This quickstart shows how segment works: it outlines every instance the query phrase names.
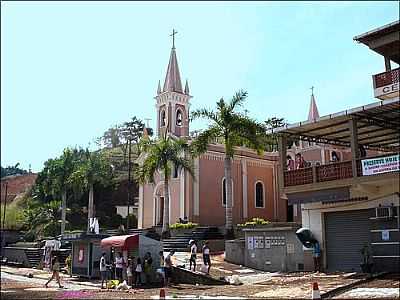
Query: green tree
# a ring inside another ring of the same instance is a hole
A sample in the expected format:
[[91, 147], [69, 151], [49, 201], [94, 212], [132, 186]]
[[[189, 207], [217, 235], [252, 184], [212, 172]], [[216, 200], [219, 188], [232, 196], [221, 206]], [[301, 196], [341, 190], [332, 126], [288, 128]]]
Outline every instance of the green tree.
[[265, 122], [267, 132], [268, 132], [266, 136], [266, 151], [272, 152], [274, 151], [278, 151], [278, 136], [274, 131], [274, 129], [281, 127], [286, 125], [284, 118], [280, 118], [272, 117], [273, 118], [268, 118]]
[[74, 169], [69, 178], [69, 182], [77, 189], [83, 191], [89, 190], [88, 209], [88, 219], [94, 218], [94, 186], [97, 185], [107, 186], [113, 184], [113, 171], [110, 162], [102, 152], [91, 152], [87, 149], [82, 152], [82, 156], [78, 164], [76, 164]]
[[189, 148], [185, 140], [171, 137], [167, 135], [167, 134], [154, 141], [148, 139], [142, 139], [141, 146], [143, 150], [144, 159], [135, 170], [135, 178], [141, 183], [154, 182], [154, 175], [159, 172], [164, 182], [164, 207], [163, 216], [162, 237], [164, 238], [169, 236], [169, 187], [169, 179], [171, 175], [171, 171], [175, 168], [189, 172], [193, 177], [194, 175], [191, 158], [188, 158]]
[[37, 238], [45, 236], [56, 236], [58, 232], [60, 215], [60, 209], [61, 201], [57, 200], [53, 200], [48, 203], [42, 203], [36, 200], [32, 200], [27, 202], [27, 206], [23, 213], [24, 215], [24, 225], [28, 230], [28, 234]]
[[14, 166], [10, 166], [2, 167], [1, 165], [1, 178], [5, 177], [6, 176], [22, 174], [27, 174], [28, 172], [29, 171], [19, 168], [18, 169], [19, 163], [18, 163]]
[[36, 192], [44, 198], [40, 198], [49, 201], [61, 197], [61, 235], [64, 235], [66, 221], [67, 195], [68, 190], [71, 189], [71, 184], [70, 177], [74, 170], [76, 164], [79, 159], [79, 154], [83, 151], [80, 149], [65, 148], [62, 155], [55, 159], [50, 159], [45, 162], [43, 170], [38, 175]]
[[232, 211], [232, 161], [234, 154], [235, 147], [240, 146], [246, 146], [257, 151], [260, 155], [264, 149], [265, 135], [265, 126], [248, 117], [247, 115], [236, 111], [244, 102], [247, 96], [247, 92], [243, 91], [239, 91], [233, 97], [229, 103], [222, 98], [216, 103], [217, 107], [216, 111], [205, 109], [200, 109], [192, 112], [191, 119], [204, 118], [212, 122], [207, 129], [199, 134], [193, 143], [193, 147], [195, 155], [206, 152], [208, 144], [213, 143], [218, 140], [224, 144], [225, 148], [224, 168], [226, 189], [226, 202], [225, 209], [226, 221], [225, 228], [227, 237], [233, 236]]

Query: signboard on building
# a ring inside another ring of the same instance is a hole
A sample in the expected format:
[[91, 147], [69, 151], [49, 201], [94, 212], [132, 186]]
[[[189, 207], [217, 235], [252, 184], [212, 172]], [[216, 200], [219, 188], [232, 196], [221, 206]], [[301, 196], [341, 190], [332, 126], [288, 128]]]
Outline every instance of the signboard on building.
[[253, 244], [254, 240], [253, 237], [248, 237], [247, 242], [247, 246], [249, 247], [246, 247], [250, 250], [253, 250], [254, 248], [254, 242]]
[[373, 175], [385, 173], [389, 172], [398, 171], [400, 170], [399, 166], [400, 160], [400, 156], [398, 153], [397, 155], [393, 155], [384, 157], [373, 158], [369, 159], [365, 159], [361, 161], [362, 167], [362, 172], [363, 176]]
[[399, 92], [399, 82], [395, 82], [378, 88], [375, 88], [374, 90], [374, 94], [375, 98], [378, 98], [391, 95], [392, 94], [398, 94]]
[[387, 241], [390, 240], [390, 235], [388, 230], [383, 230], [382, 233], [382, 239], [383, 241]]

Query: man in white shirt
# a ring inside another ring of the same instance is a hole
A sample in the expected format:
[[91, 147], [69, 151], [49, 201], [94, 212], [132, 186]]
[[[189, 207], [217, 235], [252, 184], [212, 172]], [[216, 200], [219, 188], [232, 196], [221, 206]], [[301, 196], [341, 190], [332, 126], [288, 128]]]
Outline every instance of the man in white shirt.
[[190, 242], [191, 246], [190, 250], [191, 254], [190, 259], [190, 265], [189, 270], [191, 270], [192, 262], [193, 264], [193, 271], [197, 270], [196, 269], [196, 260], [197, 248], [196, 241], [192, 240]]
[[108, 280], [107, 272], [106, 255], [105, 251], [104, 253], [103, 251], [100, 261], [100, 268], [101, 280], [102, 280], [101, 284], [101, 288], [104, 289], [104, 280], [106, 283], [107, 286], [107, 278]]

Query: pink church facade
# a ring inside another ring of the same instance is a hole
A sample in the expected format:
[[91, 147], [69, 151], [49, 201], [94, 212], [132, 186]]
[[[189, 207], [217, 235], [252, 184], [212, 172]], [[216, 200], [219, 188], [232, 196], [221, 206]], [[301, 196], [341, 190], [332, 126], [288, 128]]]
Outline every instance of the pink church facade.
[[[170, 179], [169, 195], [170, 199], [170, 224], [186, 217], [189, 221], [204, 225], [223, 226], [225, 222], [224, 189], [224, 146], [220, 144], [213, 144], [208, 147], [207, 152], [194, 160], [195, 175], [193, 179], [187, 172], [175, 169]], [[286, 201], [279, 198], [279, 190], [277, 177], [278, 171], [278, 153], [266, 153], [259, 155], [247, 148], [238, 148], [235, 153], [232, 168], [233, 192], [233, 224], [242, 223], [254, 217], [260, 217], [272, 221], [286, 221], [287, 206]], [[191, 96], [189, 92], [189, 86], [187, 81], [183, 89], [174, 45], [171, 50], [170, 58], [163, 87], [158, 83], [156, 101], [158, 134], [164, 134], [166, 130], [175, 136], [186, 138], [190, 143], [189, 128], [189, 108]], [[156, 174], [154, 183], [144, 184], [139, 187], [138, 228], [146, 228], [162, 224], [164, 194], [163, 181], [159, 174]], [[138, 161], [140, 165], [140, 156]]]

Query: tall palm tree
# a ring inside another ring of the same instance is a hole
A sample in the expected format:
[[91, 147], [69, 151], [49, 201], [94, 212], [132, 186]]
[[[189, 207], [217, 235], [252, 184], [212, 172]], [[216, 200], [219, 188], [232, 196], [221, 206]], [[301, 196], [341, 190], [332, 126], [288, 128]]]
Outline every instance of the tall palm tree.
[[200, 109], [191, 113], [191, 119], [204, 118], [212, 122], [207, 129], [199, 134], [192, 145], [196, 154], [204, 153], [207, 149], [208, 144], [213, 143], [218, 140], [224, 144], [225, 148], [224, 170], [225, 176], [226, 203], [225, 210], [226, 221], [225, 228], [227, 238], [233, 235], [232, 213], [232, 161], [234, 154], [235, 147], [240, 146], [246, 146], [257, 151], [258, 154], [261, 154], [264, 148], [265, 136], [265, 126], [248, 117], [247, 114], [235, 111], [244, 103], [248, 93], [244, 91], [239, 91], [233, 97], [230, 102], [226, 102], [222, 97], [217, 103], [217, 110]]
[[78, 151], [77, 149], [65, 148], [62, 155], [58, 158], [54, 160], [50, 160], [48, 166], [47, 171], [48, 179], [53, 182], [50, 183], [53, 195], [61, 194], [61, 235], [64, 235], [65, 229], [67, 204], [66, 206], [67, 198], [67, 192], [71, 186], [69, 185], [70, 176], [74, 169], [75, 165], [74, 161], [75, 161]]
[[153, 141], [148, 138], [141, 140], [141, 148], [145, 158], [143, 162], [139, 167], [135, 169], [135, 178], [141, 183], [153, 183], [156, 172], [159, 172], [164, 182], [164, 202], [163, 215], [162, 238], [169, 237], [169, 231], [169, 179], [173, 168], [177, 168], [188, 172], [194, 177], [192, 162], [187, 156], [189, 148], [185, 140], [172, 137], [166, 134], [157, 140]]
[[[105, 155], [100, 152], [90, 152], [87, 148], [83, 154], [81, 160], [71, 175], [70, 180], [74, 186], [82, 190], [89, 190], [88, 209], [88, 223], [91, 218], [94, 218], [94, 185], [99, 184], [105, 186], [109, 186], [112, 182], [113, 176], [113, 172], [112, 167], [110, 163], [105, 156]], [[88, 227], [89, 230], [89, 224]]]

